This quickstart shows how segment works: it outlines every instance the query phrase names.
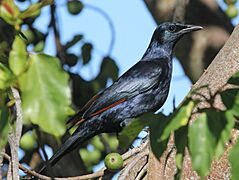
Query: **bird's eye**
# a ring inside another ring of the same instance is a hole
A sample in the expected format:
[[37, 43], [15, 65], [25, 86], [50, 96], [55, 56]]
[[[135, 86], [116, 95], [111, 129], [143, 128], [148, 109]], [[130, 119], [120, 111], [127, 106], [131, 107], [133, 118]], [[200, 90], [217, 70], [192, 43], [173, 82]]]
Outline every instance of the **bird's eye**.
[[175, 32], [176, 30], [176, 26], [174, 25], [170, 25], [168, 29], [170, 32]]

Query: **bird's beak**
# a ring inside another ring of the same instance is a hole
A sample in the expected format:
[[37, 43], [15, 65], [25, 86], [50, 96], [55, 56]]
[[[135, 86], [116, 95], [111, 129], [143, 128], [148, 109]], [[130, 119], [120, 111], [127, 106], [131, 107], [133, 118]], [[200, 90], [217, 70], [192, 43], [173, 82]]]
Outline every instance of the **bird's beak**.
[[196, 31], [203, 29], [204, 28], [200, 26], [190, 25], [185, 25], [185, 29], [184, 27], [180, 32], [180, 34], [183, 34], [191, 32]]

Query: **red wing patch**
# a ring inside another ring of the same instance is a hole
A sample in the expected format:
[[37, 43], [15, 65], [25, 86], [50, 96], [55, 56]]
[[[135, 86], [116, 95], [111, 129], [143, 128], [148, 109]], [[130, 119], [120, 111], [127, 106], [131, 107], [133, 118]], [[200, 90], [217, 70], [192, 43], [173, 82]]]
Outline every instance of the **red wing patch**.
[[85, 111], [99, 98], [101, 94], [97, 94], [91, 98], [83, 107], [83, 108], [80, 109], [75, 116], [69, 119], [66, 123], [67, 124], [71, 123], [72, 125], [73, 123], [73, 127], [79, 120], [79, 118], [75, 118], [80, 116], [80, 120], [81, 118], [82, 120], [81, 115], [84, 114]]
[[126, 101], [126, 98], [122, 98], [124, 99], [121, 99], [118, 101], [106, 107], [95, 112], [91, 114], [90, 114], [89, 118], [90, 116], [90, 118], [100, 114], [105, 111], [119, 104], [121, 104], [121, 103]]
[[[128, 99], [124, 98], [122, 99], [121, 99], [118, 101], [106, 107], [95, 112], [91, 114], [87, 117], [85, 118], [81, 117], [77, 118], [77, 117], [74, 118], [70, 121], [71, 125], [68, 129], [68, 130], [72, 128], [73, 126], [77, 126], [84, 122], [85, 121], [90, 118], [98, 115], [111, 108], [115, 107], [115, 106], [124, 102]], [[88, 103], [84, 106], [85, 107]], [[92, 100], [94, 98], [93, 96]]]

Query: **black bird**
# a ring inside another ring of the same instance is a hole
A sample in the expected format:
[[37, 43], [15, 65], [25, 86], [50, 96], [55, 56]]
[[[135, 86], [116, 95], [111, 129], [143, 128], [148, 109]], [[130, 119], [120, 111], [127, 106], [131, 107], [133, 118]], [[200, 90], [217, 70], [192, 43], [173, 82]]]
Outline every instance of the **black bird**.
[[133, 66], [113, 83], [112, 85], [96, 95], [73, 117], [67, 122], [71, 125], [70, 128], [76, 126], [77, 128], [70, 138], [65, 141], [64, 143], [49, 160], [49, 164], [52, 166], [63, 156], [77, 147], [83, 142], [96, 135], [106, 132], [106, 133], [119, 132], [129, 123], [131, 119], [137, 117], [146, 112], [154, 112], [160, 108], [164, 103], [168, 95], [172, 72], [172, 55], [173, 49], [176, 43], [184, 34], [202, 29], [200, 26], [186, 25], [183, 24], [166, 22], [158, 26], [154, 32], [150, 43], [142, 58]]

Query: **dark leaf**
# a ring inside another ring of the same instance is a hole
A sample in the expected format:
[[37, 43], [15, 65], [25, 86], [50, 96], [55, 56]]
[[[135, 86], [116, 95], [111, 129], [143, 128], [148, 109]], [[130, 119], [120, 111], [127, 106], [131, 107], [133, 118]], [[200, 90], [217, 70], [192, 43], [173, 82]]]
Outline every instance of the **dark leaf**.
[[227, 108], [229, 110], [231, 110], [234, 115], [239, 117], [239, 89], [228, 89], [224, 91], [221, 94], [222, 100], [224, 104]]
[[67, 54], [66, 61], [67, 65], [72, 66], [76, 65], [76, 64], [78, 60], [78, 56], [74, 55], [76, 54], [71, 53], [69, 54]]
[[2, 107], [2, 109], [0, 106], [0, 149], [1, 149], [6, 145], [8, 137], [9, 126], [8, 121], [8, 111], [6, 107]]
[[147, 119], [139, 118], [135, 118], [137, 119], [132, 119], [132, 122], [124, 128], [122, 132], [119, 135], [119, 143], [121, 148], [123, 149], [127, 149], [132, 143], [138, 135], [143, 129], [147, 125]]
[[81, 50], [83, 63], [84, 65], [88, 63], [90, 61], [91, 57], [92, 49], [93, 47], [91, 43], [86, 43], [82, 46]]
[[80, 35], [75, 35], [72, 40], [71, 40], [65, 44], [64, 49], [68, 49], [75, 45], [77, 43], [81, 40], [82, 40], [83, 36], [82, 34], [78, 34]]
[[234, 74], [228, 81], [229, 84], [239, 85], [239, 72], [238, 72]]

